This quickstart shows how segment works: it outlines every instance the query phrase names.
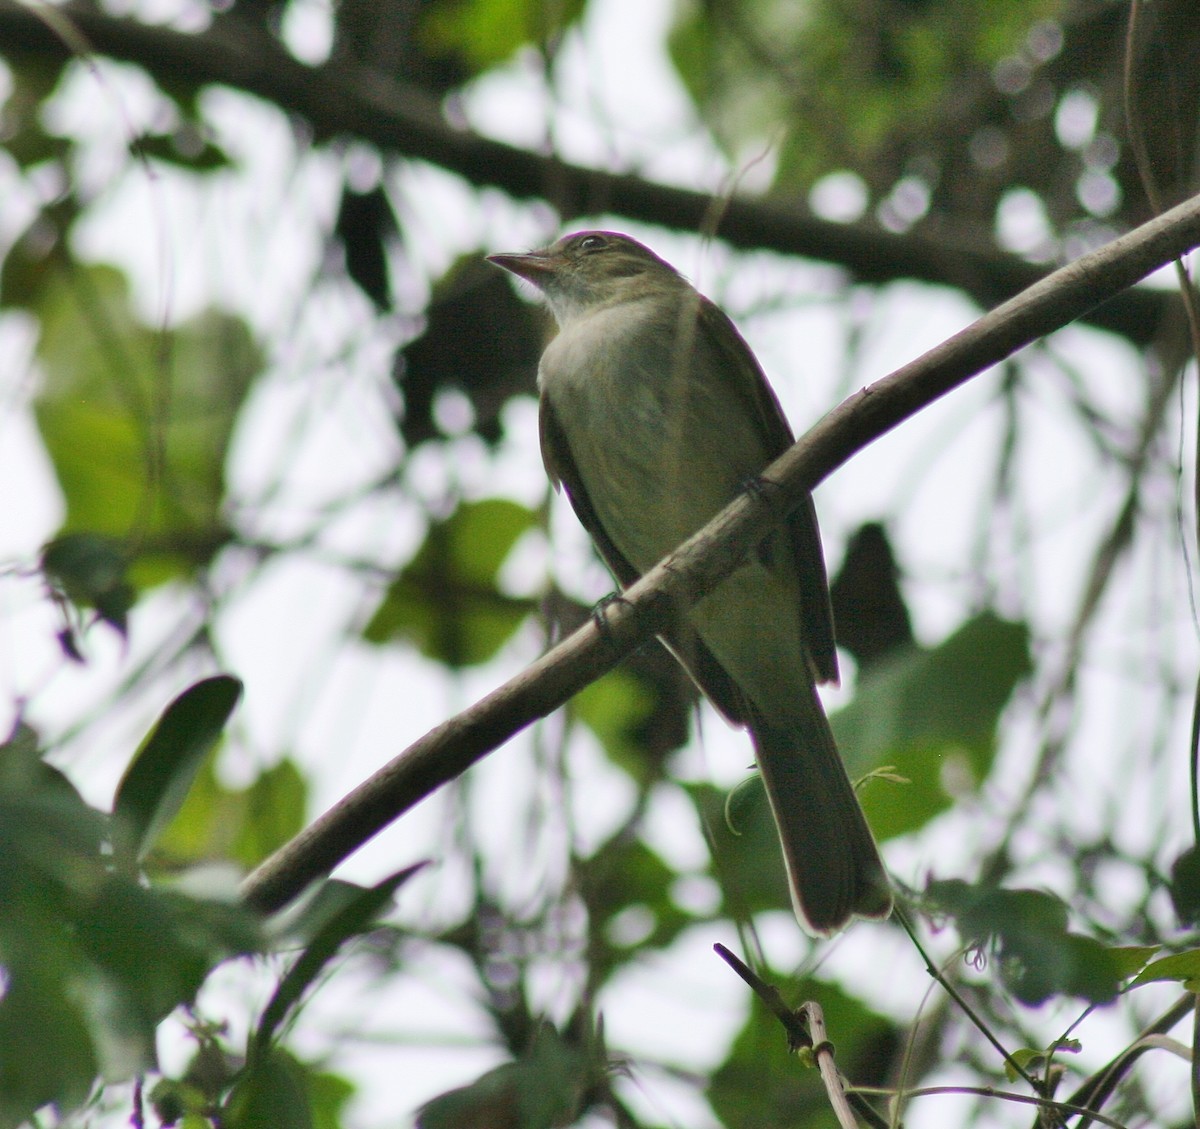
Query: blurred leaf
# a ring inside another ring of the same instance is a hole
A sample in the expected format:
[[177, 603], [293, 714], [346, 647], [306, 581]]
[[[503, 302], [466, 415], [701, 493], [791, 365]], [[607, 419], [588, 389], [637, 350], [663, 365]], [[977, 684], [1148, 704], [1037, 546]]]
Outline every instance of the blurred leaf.
[[443, 435], [434, 417], [438, 396], [449, 391], [461, 392], [468, 399], [474, 416], [473, 431], [490, 444], [502, 438], [501, 414], [512, 396], [536, 394], [535, 374], [546, 335], [545, 312], [521, 298], [499, 270], [482, 260], [482, 252], [461, 257], [436, 284], [426, 312], [426, 330], [397, 353], [393, 376], [404, 397], [404, 411], [400, 426], [405, 443], [410, 447]]
[[1200, 847], [1193, 845], [1179, 855], [1174, 861], [1171, 868], [1171, 878], [1169, 890], [1176, 915], [1181, 926], [1190, 927], [1200, 924]]
[[136, 598], [134, 589], [127, 579], [128, 560], [122, 547], [110, 538], [98, 534], [82, 532], [59, 537], [44, 547], [40, 566], [49, 584], [60, 590], [75, 605], [94, 608], [101, 619], [108, 623], [124, 637], [127, 633], [127, 615]]
[[[170, 1078], [159, 1078], [147, 1094], [147, 1099], [155, 1115], [164, 1126], [174, 1126], [182, 1121], [184, 1129], [189, 1129], [192, 1123], [184, 1119], [200, 1116], [212, 1106], [209, 1098], [193, 1085]], [[207, 1129], [207, 1120], [202, 1123]]]
[[69, 1111], [82, 1104], [89, 1094], [98, 1070], [86, 1021], [76, 1000], [69, 998], [69, 975], [72, 969], [66, 960], [46, 959], [9, 975], [0, 1007], [0, 1126], [16, 1126], [26, 1123], [38, 1109], [52, 1102]]
[[[65, 774], [45, 761], [41, 756], [37, 731], [23, 722], [18, 722], [9, 736], [0, 746], [0, 803], [12, 803], [21, 808], [31, 808], [42, 811], [50, 818], [56, 811], [62, 814], [64, 827], [51, 829], [54, 835], [70, 826], [78, 834], [68, 834], [60, 841], [63, 846], [76, 841], [78, 848], [90, 854], [97, 850], [107, 827], [107, 818], [101, 813], [87, 807], [78, 791]], [[6, 821], [0, 819], [0, 842], [3, 838]], [[27, 840], [15, 838], [10, 846], [16, 848]]]
[[304, 994], [346, 941], [370, 929], [378, 917], [389, 905], [396, 891], [426, 864], [420, 863], [401, 870], [372, 887], [360, 888], [352, 899], [342, 898], [335, 911], [320, 925], [312, 939], [282, 979], [264, 1010], [254, 1035], [248, 1059], [252, 1065], [266, 1054], [279, 1029], [295, 1010]]
[[771, 142], [777, 150], [779, 188], [806, 187], [826, 172], [850, 168], [871, 177], [878, 191], [902, 176], [906, 157], [937, 153], [940, 137], [964, 110], [963, 75], [982, 73], [1021, 50], [1030, 27], [1063, 11], [1062, 0], [1025, 0], [996, 5], [992, 0], [962, 0], [954, 4], [885, 0], [870, 6], [838, 0], [813, 0], [799, 19], [788, 0], [763, 0], [750, 6], [734, 0], [712, 0], [708, 3], [681, 6], [669, 42], [674, 65], [705, 120], [729, 153], [740, 160]]
[[130, 151], [140, 156], [200, 173], [225, 170], [234, 166], [228, 154], [218, 145], [193, 127], [185, 126], [168, 134], [141, 134], [130, 142]]
[[206, 758], [178, 814], [158, 838], [154, 851], [170, 863], [229, 860], [248, 870], [254, 867], [302, 830], [307, 808], [307, 781], [293, 761], [287, 759], [264, 771], [245, 789], [228, 789], [218, 781], [213, 755]]
[[872, 522], [861, 526], [850, 538], [840, 570], [830, 589], [838, 645], [850, 652], [863, 672], [890, 654], [913, 644], [914, 640], [908, 610], [898, 584], [898, 568], [886, 530], [880, 523]]
[[143, 741], [120, 782], [114, 802], [114, 815], [121, 828], [121, 842], [141, 860], [184, 805], [186, 796], [211, 749], [218, 740], [242, 693], [242, 681], [228, 675], [217, 675], [194, 684], [171, 702]]
[[346, 270], [352, 280], [380, 311], [390, 308], [391, 299], [387, 259], [388, 243], [397, 239], [399, 235], [394, 214], [384, 189], [380, 185], [362, 194], [346, 185], [343, 189], [341, 202], [335, 225], [335, 235], [344, 248]]
[[912, 648], [894, 654], [863, 677], [852, 702], [831, 717], [834, 733], [853, 777], [879, 764], [888, 764], [912, 784], [899, 786], [873, 781], [859, 795], [877, 838], [885, 839], [920, 828], [954, 801], [946, 786], [951, 781], [956, 794], [974, 790], [989, 774], [996, 749], [995, 731], [999, 716], [1017, 683], [1031, 670], [1027, 628], [984, 614], [968, 622], [935, 649]]
[[335, 878], [329, 878], [313, 884], [296, 900], [270, 918], [268, 924], [277, 945], [284, 947], [297, 944], [307, 947], [328, 928], [336, 928], [335, 922], [342, 919], [344, 914], [352, 913], [361, 900], [364, 888], [360, 885]]
[[[91, 898], [104, 879], [104, 870], [99, 865], [110, 825], [105, 814], [87, 806], [68, 778], [40, 758], [32, 731], [23, 727], [0, 748], [0, 905], [12, 906], [17, 898], [34, 898], [50, 914], [64, 913]], [[0, 929], [17, 924], [13, 917], [0, 914]]]
[[[341, 0], [334, 9], [334, 54], [339, 57], [348, 56], [382, 74], [401, 77], [411, 98], [415, 90], [428, 95], [432, 113], [444, 97], [471, 77], [460, 53], [451, 45], [439, 48], [420, 33], [420, 24], [430, 4], [428, 0]], [[245, 11], [245, 0], [238, 5], [239, 12]], [[264, 8], [268, 0], [255, 0]]]
[[344, 1107], [356, 1091], [355, 1085], [343, 1076], [323, 1071], [314, 1071], [310, 1069], [307, 1074], [309, 1105], [312, 1118], [313, 1129], [340, 1129]]
[[975, 885], [955, 880], [929, 883], [925, 895], [928, 903], [953, 917], [965, 944], [978, 950], [996, 953], [1001, 980], [1020, 1002], [1036, 1007], [1054, 995], [1078, 996], [1092, 1003], [1105, 1003], [1116, 997], [1122, 981], [1151, 954], [1154, 949], [1111, 947], [1089, 937], [1067, 931], [1068, 907], [1052, 894], [1028, 889], [1007, 890], [985, 884]]
[[180, 1004], [191, 1003], [209, 971], [227, 957], [261, 949], [256, 920], [249, 911], [237, 905], [196, 900], [172, 892], [145, 888], [125, 878], [112, 876], [93, 903], [80, 913], [75, 925], [81, 950], [99, 975], [91, 978], [90, 1002], [95, 1013], [103, 1018], [94, 1035], [111, 1078], [122, 1080], [153, 1064], [156, 1025]]
[[202, 901], [147, 887], [113, 869], [106, 815], [87, 806], [63, 775], [40, 761], [30, 732], [22, 729], [0, 749], [0, 973], [5, 990], [0, 999], [0, 1125], [24, 1122], [38, 1106], [53, 1102], [64, 1116], [88, 1097], [97, 1078], [124, 1081], [153, 1064], [156, 1023], [173, 1008], [192, 1001], [208, 970], [230, 955], [260, 948], [255, 918], [239, 906]]
[[590, 729], [601, 743], [610, 760], [624, 768], [634, 779], [645, 779], [646, 754], [638, 738], [641, 728], [654, 709], [656, 704], [651, 689], [628, 669], [621, 666], [588, 685], [570, 701], [571, 712]]
[[[1042, 1074], [1051, 1057], [1066, 1053], [1077, 1054], [1081, 1052], [1083, 1046], [1077, 1039], [1057, 1040], [1049, 1049], [1027, 1048], [1018, 1048], [1010, 1052], [1009, 1058], [1028, 1073]], [[1004, 1068], [1006, 1077], [1010, 1083], [1016, 1083], [1022, 1076], [1013, 1067], [1011, 1062], [1005, 1061]]]
[[[339, 1129], [343, 1107], [356, 1090], [346, 1078], [307, 1065], [285, 1050], [276, 1048], [242, 1072], [223, 1106], [221, 1125], [232, 1129]], [[204, 1125], [212, 1123], [205, 1118]]]
[[400, 640], [410, 642], [428, 657], [455, 668], [489, 661], [510, 638], [534, 608], [533, 600], [504, 596], [496, 587], [498, 570], [519, 537], [538, 523], [535, 513], [505, 498], [462, 503], [448, 519], [431, 524], [422, 547], [390, 587], [362, 633], [368, 641], [379, 644]]
[[4, 56], [9, 83], [4, 105], [4, 151], [24, 169], [47, 161], [64, 159], [72, 147], [70, 141], [52, 135], [45, 130], [42, 116], [45, 103], [57, 87], [68, 59], [66, 55], [53, 56], [43, 53], [11, 50], [6, 46]]
[[551, 5], [535, 0], [433, 0], [425, 8], [420, 29], [422, 42], [433, 53], [443, 54], [452, 51], [477, 72], [507, 60], [519, 46], [527, 43], [540, 44], [557, 35], [578, 18], [583, 8], [583, 0], [567, 0]]
[[286, 1050], [274, 1048], [254, 1061], [237, 1081], [223, 1109], [220, 1122], [224, 1129], [316, 1129], [309, 1097], [308, 1069]]
[[[592, 926], [593, 947], [590, 957], [592, 982], [599, 983], [628, 959], [631, 951], [644, 952], [650, 949], [667, 947], [695, 919], [671, 900], [671, 887], [679, 876], [659, 855], [638, 838], [624, 832], [606, 841], [591, 857], [576, 862], [576, 880]], [[614, 928], [621, 916], [635, 914], [639, 926], [631, 940], [625, 941]]]
[[[725, 896], [725, 911], [738, 921], [745, 921], [759, 911], [788, 908], [791, 904], [777, 831], [760, 780], [754, 775], [728, 793], [711, 785], [690, 783], [683, 786], [696, 807], [712, 857], [713, 872]], [[748, 759], [753, 753], [747, 742], [746, 753]]]
[[595, 1072], [604, 1068], [604, 1063], [593, 1063], [587, 1048], [566, 1042], [550, 1024], [544, 1024], [525, 1054], [486, 1073], [467, 1086], [443, 1094], [426, 1103], [418, 1112], [417, 1129], [546, 1129], [573, 1124], [580, 1111], [581, 1101], [593, 1082]]
[[1138, 987], [1151, 982], [1173, 981], [1183, 983], [1195, 981], [1200, 983], [1200, 949], [1194, 949], [1164, 957], [1147, 965], [1131, 982], [1130, 987]]
[[155, 330], [140, 323], [132, 313], [125, 276], [109, 266], [59, 266], [44, 280], [33, 311], [40, 321], [38, 356], [46, 375], [35, 406], [37, 422], [67, 502], [66, 533], [85, 532], [123, 540], [131, 562], [130, 578], [138, 587], [157, 583], [206, 563], [228, 538], [221, 512], [224, 489], [224, 462], [235, 418], [262, 359], [243, 321], [210, 310], [173, 329]]
[[1133, 976], [1141, 970], [1152, 957], [1160, 950], [1161, 946], [1157, 945], [1137, 945], [1133, 946], [1111, 946], [1108, 950], [1110, 959], [1114, 967], [1118, 971], [1120, 979], [1126, 979]]

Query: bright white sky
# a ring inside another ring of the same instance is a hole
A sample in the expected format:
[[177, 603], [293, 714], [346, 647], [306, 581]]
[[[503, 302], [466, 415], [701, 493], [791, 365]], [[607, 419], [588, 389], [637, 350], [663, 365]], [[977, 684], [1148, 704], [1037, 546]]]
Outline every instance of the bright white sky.
[[[307, 527], [321, 502], [345, 497], [395, 462], [397, 441], [387, 410], [390, 350], [412, 325], [403, 313], [382, 328], [350, 288], [325, 283], [294, 321], [336, 210], [343, 162], [332, 152], [299, 156], [277, 116], [226, 91], [209, 91], [203, 104], [239, 171], [196, 184], [169, 171], [120, 175], [128, 132], [156, 111], [148, 86], [133, 70], [103, 66], [103, 82], [80, 70], [54, 110], [56, 126], [91, 139], [79, 177], [98, 197], [77, 238], [79, 252], [127, 268], [148, 321], [182, 320], [212, 301], [241, 314], [277, 349], [240, 426], [229, 470], [240, 523], [247, 532], [282, 538]], [[1044, 363], [1045, 377], [1026, 386], [1016, 488], [1028, 511], [997, 516], [999, 535], [1031, 545], [1022, 558], [1000, 554], [994, 594], [976, 589], [980, 498], [988, 496], [1001, 434], [994, 375], [980, 379], [864, 453], [822, 488], [817, 499], [832, 567], [859, 522], [890, 514], [920, 638], [935, 643], [988, 600], [1015, 614], [1031, 603], [1047, 658], [1074, 610], [1085, 567], [1078, 551], [1108, 522], [1120, 470], [1102, 465], [1079, 431], [1065, 428], [1066, 384]], [[247, 681], [228, 778], [245, 781], [264, 762], [288, 752], [312, 771], [314, 811], [321, 810], [427, 729], [490, 690], [536, 655], [542, 643], [531, 630], [494, 662], [450, 684], [430, 663], [346, 643], [347, 624], [361, 623], [378, 593], [319, 555], [277, 561], [257, 574], [231, 554], [216, 582], [236, 592], [216, 628], [228, 668]], [[548, 134], [566, 158], [720, 191], [727, 173], [716, 148], [705, 139], [661, 49], [672, 6], [664, 0], [591, 0], [587, 24], [564, 43], [553, 114], [536, 70], [520, 60], [473, 91], [466, 112], [479, 129], [521, 144], [541, 144]], [[762, 255], [740, 255], [669, 232], [619, 223], [679, 266], [736, 318], [758, 353], [798, 431], [854, 389], [919, 354], [975, 316], [960, 297], [900, 284], [847, 310], [836, 298], [837, 272]], [[428, 957], [381, 1000], [377, 980], [353, 970], [319, 995], [297, 1037], [302, 1052], [332, 1055], [363, 1086], [352, 1123], [370, 1129], [500, 1061], [470, 998], [472, 975], [446, 956]], [[538, 768], [538, 744], [518, 739], [475, 771], [466, 787], [428, 802], [359, 853], [341, 874], [369, 881], [419, 858], [448, 856], [449, 804], [469, 804], [497, 885], [514, 900], [538, 888], [564, 834], [594, 845], [625, 817], [633, 791], [582, 734], [572, 747], [570, 809], [561, 813]], [[1155, 669], [1193, 670], [1197, 651], [1171, 543], [1142, 551], [1100, 626], [1099, 666], [1084, 673], [1078, 745], [1124, 762], [1162, 712], [1158, 689], [1132, 687], [1124, 672], [1154, 645]], [[610, 1046], [700, 1071], [720, 1060], [747, 1007], [746, 991], [710, 953], [715, 940], [740, 949], [739, 938], [705, 929], [621, 975], [601, 1000]], [[102, 630], [88, 638], [89, 666], [64, 665], [36, 578], [0, 577], [0, 701], [29, 701], [29, 718], [53, 738], [98, 706], [187, 610], [182, 593], [162, 591], [138, 606], [128, 654]], [[429, 279], [468, 248], [523, 249], [559, 234], [546, 208], [473, 193], [437, 170], [414, 166], [388, 183], [404, 220], [410, 258], [397, 266], [397, 290], [411, 312], [421, 310]], [[62, 503], [27, 409], [34, 388], [29, 325], [9, 314], [0, 323], [0, 481], [9, 483], [0, 520], [0, 559], [30, 564], [62, 517]], [[534, 504], [544, 495], [532, 404], [513, 406], [507, 443], [494, 459], [469, 440], [458, 444], [451, 466], [429, 454], [411, 461], [410, 482], [427, 501], [446, 495], [448, 474], [467, 497], [503, 492]], [[1118, 798], [1144, 813], [1153, 796], [1179, 797], [1161, 821], [1127, 834], [1161, 836], [1166, 858], [1183, 843], [1185, 770], [1116, 785], [1107, 766], [1072, 757], [1056, 794], [1076, 810], [1081, 833], [1097, 831]], [[1000, 783], [980, 806], [964, 805], [918, 842], [888, 845], [888, 862], [904, 881], [972, 874], [970, 860], [993, 842], [995, 812], [1016, 787]], [[183, 684], [163, 681], [137, 709], [90, 727], [86, 742], [66, 742], [58, 756], [94, 803], [107, 805], [126, 758], [153, 715]], [[829, 948], [828, 961], [858, 982], [874, 968], [873, 1005], [910, 1015], [927, 984], [912, 954], [880, 927], [860, 926]], [[398, 563], [420, 542], [420, 509], [376, 496], [347, 510], [321, 548]], [[560, 505], [548, 544], [530, 537], [508, 570], [514, 589], [536, 591], [548, 569], [591, 598], [609, 588], [572, 516]], [[1055, 340], [1114, 420], [1135, 418], [1143, 384], [1132, 353], [1099, 334], [1074, 328]], [[701, 1099], [666, 1073], [637, 1071], [622, 1092], [652, 1122], [703, 1128], [717, 1124]], [[649, 809], [647, 839], [676, 866], [702, 866], [704, 845], [677, 792], [665, 787]], [[746, 740], [706, 715], [703, 740], [681, 758], [684, 774], [734, 784], [751, 758]], [[406, 920], [451, 920], [464, 904], [463, 878], [447, 863], [405, 889], [400, 912]], [[575, 1000], [563, 964], [549, 959], [534, 979], [539, 1004], [561, 1019]], [[778, 967], [802, 960], [808, 948], [789, 917], [763, 921], [763, 941]], [[287, 29], [302, 53], [320, 57], [329, 22], [322, 4], [309, 0]], [[1002, 775], [1022, 783], [1032, 736], [1027, 709], [1014, 717]], [[0, 241], [22, 226], [10, 170], [0, 160]], [[957, 1106], [944, 1098], [912, 1110], [912, 1129], [952, 1123]], [[1124, 1027], [1101, 1013], [1086, 1058], [1100, 1062]], [[844, 177], [823, 186], [827, 212], [854, 211], [855, 185]], [[231, 969], [212, 998], [245, 999], [244, 970]], [[1164, 1072], [1163, 1103], [1183, 1101], [1184, 1075]], [[1029, 1018], [1049, 1038], [1063, 1027], [1065, 1013]], [[1064, 873], [1050, 861], [1030, 873], [1053, 889]], [[1177, 749], [1187, 731], [1182, 716], [1165, 723]], [[751, 191], [769, 168], [769, 156], [740, 182]], [[1175, 506], [1175, 484], [1162, 482], [1159, 504]], [[856, 363], [844, 360], [850, 335], [860, 337]], [[680, 894], [704, 901], [703, 881]], [[164, 1040], [169, 1066], [181, 1048]]]

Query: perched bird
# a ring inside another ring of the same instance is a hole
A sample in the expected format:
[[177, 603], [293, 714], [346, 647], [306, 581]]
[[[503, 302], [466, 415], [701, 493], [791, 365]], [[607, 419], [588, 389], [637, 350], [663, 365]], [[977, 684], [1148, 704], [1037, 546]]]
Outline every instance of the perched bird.
[[[628, 586], [710, 520], [793, 442], [792, 433], [756, 358], [729, 318], [660, 257], [627, 235], [587, 230], [563, 238], [545, 250], [490, 256], [490, 261], [534, 284], [544, 294], [560, 328], [539, 361], [540, 435], [544, 464], [553, 483], [564, 487], [577, 515], [621, 585]], [[836, 682], [838, 670], [826, 574], [814, 507], [810, 497], [734, 573], [696, 603], [663, 640], [718, 709], [734, 724], [749, 727], [782, 846], [794, 908], [803, 927], [825, 936], [844, 926], [852, 916], [885, 917], [891, 909], [891, 892], [877, 849], [847, 775], [816, 692], [815, 681]]]

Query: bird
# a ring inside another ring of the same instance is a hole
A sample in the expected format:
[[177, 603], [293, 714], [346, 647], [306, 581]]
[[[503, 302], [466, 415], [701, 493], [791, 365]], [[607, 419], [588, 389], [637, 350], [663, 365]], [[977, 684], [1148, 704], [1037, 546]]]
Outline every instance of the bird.
[[[537, 287], [554, 315], [559, 330], [542, 352], [538, 370], [540, 446], [545, 469], [556, 490], [561, 488], [621, 587], [629, 586], [715, 516], [794, 442], [792, 431], [756, 357], [729, 317], [651, 249], [621, 232], [590, 230], [567, 235], [542, 250], [488, 255], [489, 261]], [[893, 907], [890, 886], [872, 834], [838, 751], [816, 689], [817, 682], [837, 683], [839, 671], [824, 559], [813, 499], [808, 494], [789, 516], [725, 579], [660, 636], [714, 706], [731, 724], [748, 729], [780, 840], [793, 907], [800, 925], [813, 936], [830, 937], [856, 917], [884, 919]]]

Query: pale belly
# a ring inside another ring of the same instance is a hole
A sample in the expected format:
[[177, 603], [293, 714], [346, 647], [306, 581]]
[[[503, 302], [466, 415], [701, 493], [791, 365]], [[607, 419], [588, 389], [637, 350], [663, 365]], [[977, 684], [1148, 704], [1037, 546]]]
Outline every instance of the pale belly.
[[[664, 350], [658, 353], [659, 365], [639, 369], [605, 361], [605, 357], [630, 355], [579, 335], [555, 340], [543, 359], [543, 394], [550, 396], [594, 512], [615, 546], [640, 573], [649, 569], [715, 516], [765, 465], [769, 458], [755, 421], [732, 412], [719, 387], [707, 388], [687, 371], [672, 372]], [[797, 679], [808, 677], [800, 625], [798, 584], [785, 547], [782, 551], [772, 555], [783, 567], [768, 569], [753, 554], [725, 583], [697, 604], [688, 618], [725, 668], [764, 711], [778, 715], [782, 697], [793, 698]], [[653, 347], [638, 354], [655, 357]]]

